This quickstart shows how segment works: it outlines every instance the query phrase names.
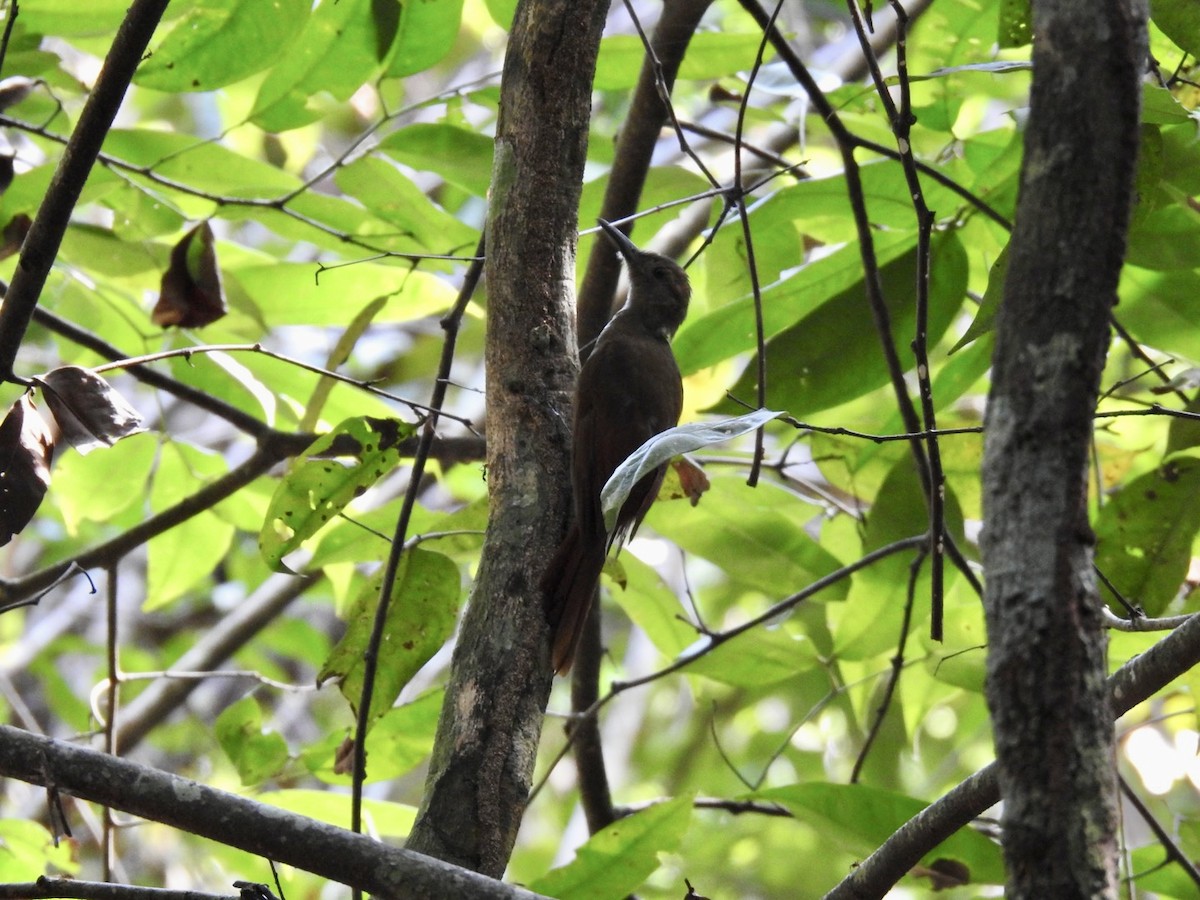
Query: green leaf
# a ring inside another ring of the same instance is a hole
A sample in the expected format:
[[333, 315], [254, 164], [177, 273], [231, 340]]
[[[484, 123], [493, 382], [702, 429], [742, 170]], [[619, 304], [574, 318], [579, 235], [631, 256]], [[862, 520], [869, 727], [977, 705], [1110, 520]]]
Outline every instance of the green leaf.
[[996, 315], [1002, 302], [1008, 265], [1008, 251], [1010, 245], [1006, 245], [990, 268], [987, 288], [974, 318], [964, 334], [949, 351], [952, 355], [984, 335], [992, 332]]
[[[854, 573], [846, 602], [832, 609], [836, 649], [839, 656], [855, 660], [867, 659], [897, 646], [908, 596], [910, 568], [917, 550], [913, 549], [890, 555]], [[880, 488], [868, 513], [863, 549], [865, 554], [926, 532], [929, 526], [928, 505], [911, 457], [906, 455], [897, 462]], [[925, 621], [929, 613], [929, 564], [927, 559], [916, 582], [910, 630]], [[961, 513], [953, 494], [947, 491], [944, 512], [947, 531], [963, 546]], [[945, 569], [947, 586], [953, 582], [954, 570], [948, 564]]]
[[[259, 198], [286, 194], [302, 186], [300, 180], [293, 175], [257, 159], [235, 152], [222, 144], [198, 139], [190, 135], [142, 129], [113, 129], [106, 136], [104, 150], [116, 157], [135, 165], [152, 168], [157, 175], [197, 190], [235, 197]], [[129, 175], [153, 193], [179, 195], [163, 185], [148, 181], [137, 175]], [[191, 205], [204, 211], [192, 217], [205, 219], [213, 207], [212, 201], [191, 199]]]
[[[329, 371], [337, 371], [349, 358], [355, 346], [387, 302], [387, 296], [378, 296], [366, 304], [354, 317], [338, 339], [334, 347], [325, 359], [324, 368]], [[338, 381], [330, 376], [322, 376], [307, 403], [299, 423], [300, 430], [312, 432], [317, 428], [323, 407]]]
[[[441, 554], [414, 548], [403, 554], [388, 608], [372, 696], [369, 720], [373, 723], [391, 708], [401, 690], [452, 634], [458, 613], [461, 583], [458, 567], [447, 557]], [[366, 585], [349, 612], [347, 630], [318, 674], [318, 684], [332, 678], [341, 678], [340, 690], [357, 713], [362, 694], [365, 652], [368, 646], [382, 588], [383, 573], [381, 569]]]
[[[344, 828], [348, 827], [351, 820], [351, 795], [324, 790], [295, 789], [261, 792], [254, 798], [259, 801], [284, 810]], [[394, 802], [368, 798], [364, 798], [362, 802], [364, 821], [368, 830], [374, 834], [395, 837], [406, 837], [410, 831], [417, 812], [416, 807]]]
[[[203, 511], [151, 539], [148, 546], [146, 599], [142, 608], [148, 611], [160, 608], [181, 596], [211, 575], [228, 550], [235, 528], [210, 511]], [[222, 456], [179, 441], [173, 441], [161, 447], [149, 495], [151, 511], [158, 513], [176, 504], [229, 470]]]
[[[1200, 458], [1191, 452], [1177, 454], [1166, 459], [1160, 467], [1124, 486], [1101, 509], [1095, 525], [1097, 540], [1095, 564], [1129, 602], [1141, 607], [1150, 616], [1159, 616], [1178, 593], [1188, 570], [1193, 542], [1200, 531], [1200, 505], [1194, 501], [1200, 486]], [[1101, 593], [1114, 609], [1124, 614], [1124, 610], [1105, 585]]]
[[382, 69], [396, 35], [400, 9], [398, 0], [322, 0], [305, 22], [305, 28], [263, 83], [250, 116], [253, 122], [268, 131], [283, 131], [305, 125], [319, 118], [322, 113], [312, 104], [313, 98], [325, 94], [338, 101], [345, 101], [364, 83]]
[[1181, 49], [1194, 56], [1200, 56], [1200, 0], [1151, 0], [1150, 5], [1151, 18], [1155, 25]]
[[486, 196], [490, 182], [493, 153], [493, 141], [480, 133], [445, 123], [418, 123], [395, 131], [380, 142], [377, 149], [398, 161], [416, 170], [434, 172], [450, 183], [480, 197]]
[[406, 270], [381, 264], [361, 263], [318, 274], [312, 264], [282, 262], [268, 265], [257, 265], [226, 271], [228, 291], [234, 282], [268, 327], [293, 324], [346, 326], [359, 307], [346, 298], [365, 303], [383, 296], [389, 300], [376, 319], [387, 322], [408, 321], [444, 312], [454, 303], [455, 292], [449, 283], [427, 272]]
[[724, 643], [687, 666], [685, 671], [690, 674], [703, 675], [713, 680], [739, 688], [761, 688], [793, 677], [800, 672], [810, 670], [821, 663], [821, 657], [813, 643], [804, 636], [790, 633], [785, 628], [763, 628], [750, 631]]
[[693, 799], [692, 794], [684, 794], [635, 813], [596, 833], [579, 849], [575, 861], [546, 874], [529, 885], [532, 891], [563, 900], [606, 900], [629, 895], [659, 867], [659, 854], [674, 851], [678, 848], [690, 824]]
[[1117, 313], [1122, 323], [1140, 342], [1168, 354], [1177, 354], [1194, 360], [1200, 358], [1200, 306], [1194, 300], [1200, 293], [1200, 272], [1195, 269], [1179, 269], [1168, 271], [1155, 271], [1125, 264], [1122, 269], [1119, 293], [1121, 300]]
[[[808, 783], [759, 791], [753, 795], [755, 799], [778, 802], [816, 829], [830, 842], [843, 847], [856, 855], [864, 856], [875, 850], [902, 825], [927, 807], [924, 802], [901, 794], [859, 784], [850, 785], [819, 783]], [[972, 828], [964, 828], [925, 855], [921, 862], [927, 866], [936, 860], [946, 858], [955, 860], [966, 866], [972, 884], [1001, 884], [1006, 879], [1000, 847]]]
[[1195, 269], [1197, 259], [1200, 259], [1200, 214], [1186, 206], [1180, 204], [1167, 206], [1134, 219], [1129, 232], [1127, 258], [1128, 264], [1151, 270]]
[[426, 70], [445, 58], [453, 48], [459, 32], [464, 0], [404, 0], [395, 47], [387, 73], [388, 77], [403, 77]]
[[[761, 33], [712, 31], [696, 33], [691, 40], [677, 77], [682, 80], [707, 80], [721, 78], [734, 71], [751, 69], [762, 40]], [[637, 35], [615, 35], [602, 38], [593, 87], [597, 90], [628, 90], [636, 85], [645, 53], [641, 40]], [[768, 47], [767, 60], [774, 54]]]
[[612, 590], [611, 595], [625, 613], [650, 639], [663, 656], [670, 660], [676, 657], [696, 639], [696, 632], [680, 619], [682, 611], [679, 599], [664, 583], [661, 575], [654, 569], [630, 553], [622, 553], [618, 559], [608, 561], [620, 565], [624, 584]]
[[41, 34], [70, 37], [98, 35], [111, 36], [124, 19], [129, 7], [128, 0], [90, 0], [82, 4], [75, 0], [39, 0], [20, 9], [19, 24], [30, 31]]
[[262, 722], [262, 711], [253, 697], [245, 697], [224, 709], [217, 718], [214, 727], [214, 733], [222, 749], [233, 763], [237, 770], [243, 785], [256, 785], [279, 773], [288, 761], [288, 749], [285, 741], [278, 733], [264, 730]]
[[[889, 383], [888, 371], [862, 283], [841, 293], [768, 342], [766, 406], [781, 409], [798, 418], [854, 400]], [[956, 235], [949, 232], [934, 241], [929, 289], [928, 344], [935, 344], [959, 312], [967, 289], [968, 258]], [[910, 352], [906, 352], [915, 332], [916, 255], [913, 251], [882, 267], [880, 272], [885, 304], [891, 319], [891, 335], [906, 370], [914, 364]], [[757, 362], [752, 360], [730, 392], [732, 396], [753, 403], [757, 397]], [[735, 405], [730, 401], [716, 405], [719, 411], [731, 411]]]
[[40, 823], [26, 819], [0, 819], [0, 882], [11, 884], [33, 882], [39, 878], [59, 870], [63, 872], [75, 873], [79, 871], [79, 862], [72, 858], [75, 846], [73, 841], [59, 841]]
[[[430, 756], [444, 695], [443, 689], [433, 689], [410, 702], [386, 711], [369, 731], [366, 746], [367, 770], [366, 783], [394, 780], [411, 771]], [[309, 771], [325, 783], [349, 785], [352, 779], [348, 772], [335, 771], [338, 755], [346, 752], [345, 742], [351, 739], [348, 731], [344, 735], [335, 733], [304, 752], [301, 757]]]
[[135, 82], [141, 86], [166, 91], [209, 91], [240, 80], [271, 65], [284, 54], [305, 23], [311, 8], [310, 0], [193, 0], [173, 28], [136, 72]]
[[511, 26], [518, 0], [484, 0], [489, 13], [495, 22], [502, 28], [508, 30]]
[[[741, 478], [713, 474], [710, 488], [697, 507], [680, 510], [681, 504], [654, 504], [646, 520], [649, 526], [684, 549], [714, 563], [739, 582], [758, 589], [774, 600], [787, 595], [840, 568], [842, 563], [818, 545], [803, 526], [816, 511], [797, 502], [794, 494], [766, 481], [752, 489]], [[837, 599], [844, 595], [845, 584], [822, 591], [822, 599]]]
[[204, 511], [154, 537], [148, 544], [146, 599], [142, 609], [147, 612], [161, 608], [183, 595], [211, 576], [228, 552], [235, 533], [234, 527], [212, 512]]
[[448, 254], [473, 249], [478, 240], [476, 232], [432, 203], [426, 195], [394, 165], [382, 159], [368, 156], [359, 159], [339, 169], [335, 177], [338, 187], [357, 200], [381, 221], [389, 225], [391, 233], [411, 238], [427, 253]]
[[287, 571], [281, 560], [334, 518], [344, 507], [394, 467], [400, 458], [399, 443], [414, 433], [414, 427], [396, 420], [359, 417], [344, 421], [314, 442], [283, 478], [273, 498], [259, 538], [259, 547], [267, 564], [278, 571]]
[[[762, 303], [764, 336], [768, 341], [848, 290], [860, 289], [863, 281], [861, 257], [857, 245], [848, 245], [803, 267], [785, 280], [773, 284], [762, 291]], [[682, 373], [688, 375], [736, 355], [755, 349], [756, 334], [753, 297], [747, 295], [719, 307], [707, 315], [686, 321], [672, 344]], [[884, 233], [876, 241], [877, 256], [881, 265], [886, 265], [915, 247], [915, 235]]]
[[[135, 502], [144, 503], [144, 498], [137, 493], [129, 490], [129, 484], [146, 484], [158, 449], [157, 441], [149, 434], [141, 434], [119, 442], [105, 452], [102, 460], [96, 457], [87, 459], [78, 454], [65, 454], [56, 462], [54, 474], [54, 497], [69, 532], [75, 535], [83, 521], [103, 522], [111, 520]], [[123, 478], [112, 478], [112, 472], [120, 472]]]

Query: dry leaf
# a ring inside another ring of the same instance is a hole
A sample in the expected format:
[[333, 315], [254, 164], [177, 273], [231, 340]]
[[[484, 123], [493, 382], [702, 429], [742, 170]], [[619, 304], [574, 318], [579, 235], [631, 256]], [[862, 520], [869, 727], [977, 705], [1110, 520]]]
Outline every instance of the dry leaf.
[[50, 428], [40, 415], [30, 395], [26, 394], [13, 404], [0, 426], [0, 545], [6, 544], [29, 523], [44, 497], [50, 482], [50, 465], [54, 448], [54, 437]]
[[32, 225], [32, 219], [23, 212], [14, 216], [4, 227], [0, 235], [0, 260], [4, 259], [19, 252]]
[[169, 266], [162, 279], [159, 298], [152, 312], [152, 322], [162, 327], [201, 327], [219, 319], [226, 314], [226, 303], [215, 253], [213, 234], [208, 222], [203, 222], [186, 234], [173, 248]]
[[672, 464], [678, 476], [683, 494], [690, 502], [693, 507], [697, 506], [701, 497], [711, 486], [710, 482], [702, 468], [686, 456], [682, 456], [673, 460]]
[[35, 380], [43, 389], [44, 398], [62, 434], [71, 445], [83, 455], [101, 446], [112, 446], [117, 440], [145, 430], [140, 416], [124, 398], [102, 378], [89, 370], [74, 366], [66, 366], [55, 369]]
[[43, 82], [22, 76], [11, 76], [0, 81], [0, 110], [5, 110], [12, 106], [16, 105], [28, 97], [37, 85]]

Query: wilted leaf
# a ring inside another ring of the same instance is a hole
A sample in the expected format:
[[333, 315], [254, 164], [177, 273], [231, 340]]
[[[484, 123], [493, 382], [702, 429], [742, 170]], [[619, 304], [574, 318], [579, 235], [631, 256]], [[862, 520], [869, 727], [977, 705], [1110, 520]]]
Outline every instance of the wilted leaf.
[[680, 486], [683, 496], [687, 498], [693, 507], [699, 503], [701, 497], [711, 486], [709, 479], [702, 468], [690, 459], [686, 457], [681, 457], [672, 461], [672, 468], [678, 477]]
[[173, 247], [169, 266], [162, 279], [159, 298], [151, 315], [154, 324], [164, 327], [201, 327], [219, 319], [226, 314], [226, 304], [210, 226], [206, 220], [190, 231]]
[[22, 76], [13, 76], [0, 80], [0, 111], [5, 110], [21, 102], [28, 97], [35, 87], [42, 82]]
[[30, 395], [25, 394], [13, 404], [0, 426], [0, 545], [6, 544], [29, 523], [48, 489], [50, 478], [49, 468], [54, 448], [53, 434], [39, 413]]
[[602, 502], [607, 527], [612, 529], [618, 513], [632, 489], [646, 474], [676, 456], [707, 446], [724, 442], [753, 430], [780, 416], [782, 412], [760, 409], [742, 416], [717, 422], [692, 423], [667, 430], [649, 439], [616, 469], [602, 490]]
[[43, 389], [44, 398], [63, 436], [79, 452], [85, 454], [101, 446], [111, 446], [119, 439], [144, 431], [141, 417], [124, 398], [101, 377], [88, 369], [75, 366], [66, 366], [55, 369], [35, 380]]
[[19, 252], [32, 225], [32, 220], [27, 214], [21, 213], [14, 216], [4, 227], [0, 235], [0, 260], [4, 259]]

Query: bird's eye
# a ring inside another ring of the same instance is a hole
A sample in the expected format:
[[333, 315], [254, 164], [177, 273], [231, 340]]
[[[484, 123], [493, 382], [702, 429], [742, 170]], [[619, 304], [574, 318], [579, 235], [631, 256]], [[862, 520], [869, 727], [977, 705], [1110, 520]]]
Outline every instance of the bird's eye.
[[669, 273], [667, 269], [663, 267], [656, 267], [653, 271], [653, 277], [659, 281], [664, 281], [668, 279]]

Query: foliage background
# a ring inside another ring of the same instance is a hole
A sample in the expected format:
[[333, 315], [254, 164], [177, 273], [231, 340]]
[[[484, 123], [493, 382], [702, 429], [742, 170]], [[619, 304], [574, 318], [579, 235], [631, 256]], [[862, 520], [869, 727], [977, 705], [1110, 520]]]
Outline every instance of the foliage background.
[[[35, 597], [62, 565], [149, 519], [165, 527], [135, 550], [89, 563], [38, 601], [0, 616], [0, 686], [7, 720], [36, 732], [95, 741], [137, 759], [342, 825], [350, 821], [345, 776], [335, 762], [354, 718], [332, 675], [356, 685], [355, 663], [412, 460], [408, 438], [429, 396], [443, 337], [437, 321], [451, 306], [483, 225], [508, 3], [207, 0], [170, 8], [77, 209], [16, 368], [21, 375], [108, 362], [101, 340], [128, 357], [180, 348], [239, 345], [148, 364], [210, 399], [199, 404], [116, 371], [107, 376], [140, 410], [151, 429], [89, 456], [62, 450], [38, 518], [4, 550], [4, 601]], [[736, 3], [717, 0], [689, 48], [673, 98], [690, 147], [728, 186], [731, 138], [743, 113], [746, 143], [771, 150], [742, 160], [775, 175], [746, 197], [753, 256], [735, 216], [726, 221], [690, 268], [694, 307], [675, 344], [687, 391], [686, 422], [757, 405], [754, 287], [760, 285], [768, 380], [763, 403], [809, 425], [771, 424], [761, 482], [748, 486], [752, 438], [697, 453], [712, 483], [699, 504], [661, 502], [608, 581], [606, 682], [644, 677], [699, 643], [688, 617], [715, 631], [736, 626], [873, 550], [926, 532], [929, 517], [905, 440], [870, 440], [905, 432], [864, 294], [862, 262], [840, 152], [787, 70], [771, 57], [749, 85], [762, 34]], [[544, 730], [537, 791], [507, 877], [559, 896], [681, 896], [685, 877], [707, 897], [819, 896], [919, 808], [989, 761], [982, 608], [969, 580], [947, 566], [944, 642], [929, 640], [929, 575], [909, 551], [885, 557], [671, 674], [618, 694], [600, 713], [610, 778], [619, 805], [645, 809], [603, 847], [547, 877], [587, 837], [555, 717]], [[1192, 410], [1196, 384], [1200, 169], [1194, 76], [1200, 39], [1194, 2], [1155, 2], [1151, 47], [1161, 80], [1146, 80], [1138, 201], [1095, 441], [1097, 565], [1121, 595], [1153, 617], [1190, 613], [1197, 429], [1167, 410]], [[929, 375], [946, 476], [949, 531], [971, 559], [978, 527], [981, 411], [1020, 156], [1029, 49], [1006, 37], [1022, 21], [1018, 4], [940, 0], [920, 9], [907, 45], [915, 123], [910, 137], [935, 225], [928, 325]], [[408, 534], [422, 535], [396, 592], [392, 654], [369, 744], [367, 828], [394, 842], [408, 832], [431, 745], [454, 618], [477, 558], [487, 511], [480, 424], [486, 284], [462, 323], [439, 449]], [[15, 175], [0, 197], [0, 227], [34, 214], [126, 2], [49, 0], [20, 7], [1, 73], [40, 81], [0, 116]], [[862, 142], [896, 148], [844, 9], [836, 4], [787, 7], [782, 23], [860, 148], [864, 194], [899, 353], [912, 391], [917, 220], [900, 165]], [[9, 781], [4, 787], [0, 880], [28, 880], [45, 870], [217, 891], [236, 878], [269, 881], [265, 861], [150, 824], [131, 828], [105, 812], [72, 805], [73, 839], [53, 848], [43, 793]], [[1193, 675], [1124, 718], [1122, 769], [1189, 857], [1198, 856]], [[643, 197], [635, 238], [695, 251], [722, 211], [705, 178], [665, 131]], [[614, 6], [600, 60], [580, 226], [594, 222], [643, 51], [627, 10]], [[160, 329], [149, 318], [174, 245], [201, 220], [212, 226], [229, 315], [200, 329]], [[1135, 812], [1128, 814], [1126, 872], [1165, 897], [1190, 895]], [[302, 454], [313, 435], [341, 427], [365, 445], [383, 427], [358, 417], [401, 418], [397, 447], [331, 461]], [[975, 884], [952, 893], [974, 897], [1002, 879], [997, 847], [975, 833], [932, 855], [964, 862]], [[1156, 635], [1113, 631], [1113, 668], [1155, 643]], [[183, 521], [171, 517], [178, 502], [216, 484], [226, 496]], [[283, 871], [289, 897], [322, 890], [312, 875]], [[200, 667], [186, 654], [217, 632], [229, 637]], [[333, 381], [276, 355], [345, 373], [361, 385]], [[115, 727], [107, 728], [111, 680], [121, 682]], [[565, 683], [551, 698], [552, 713], [570, 709]], [[633, 4], [648, 27], [659, 8]], [[914, 876], [905, 889], [921, 895], [930, 881]], [[279, 559], [304, 578], [271, 572]]]

